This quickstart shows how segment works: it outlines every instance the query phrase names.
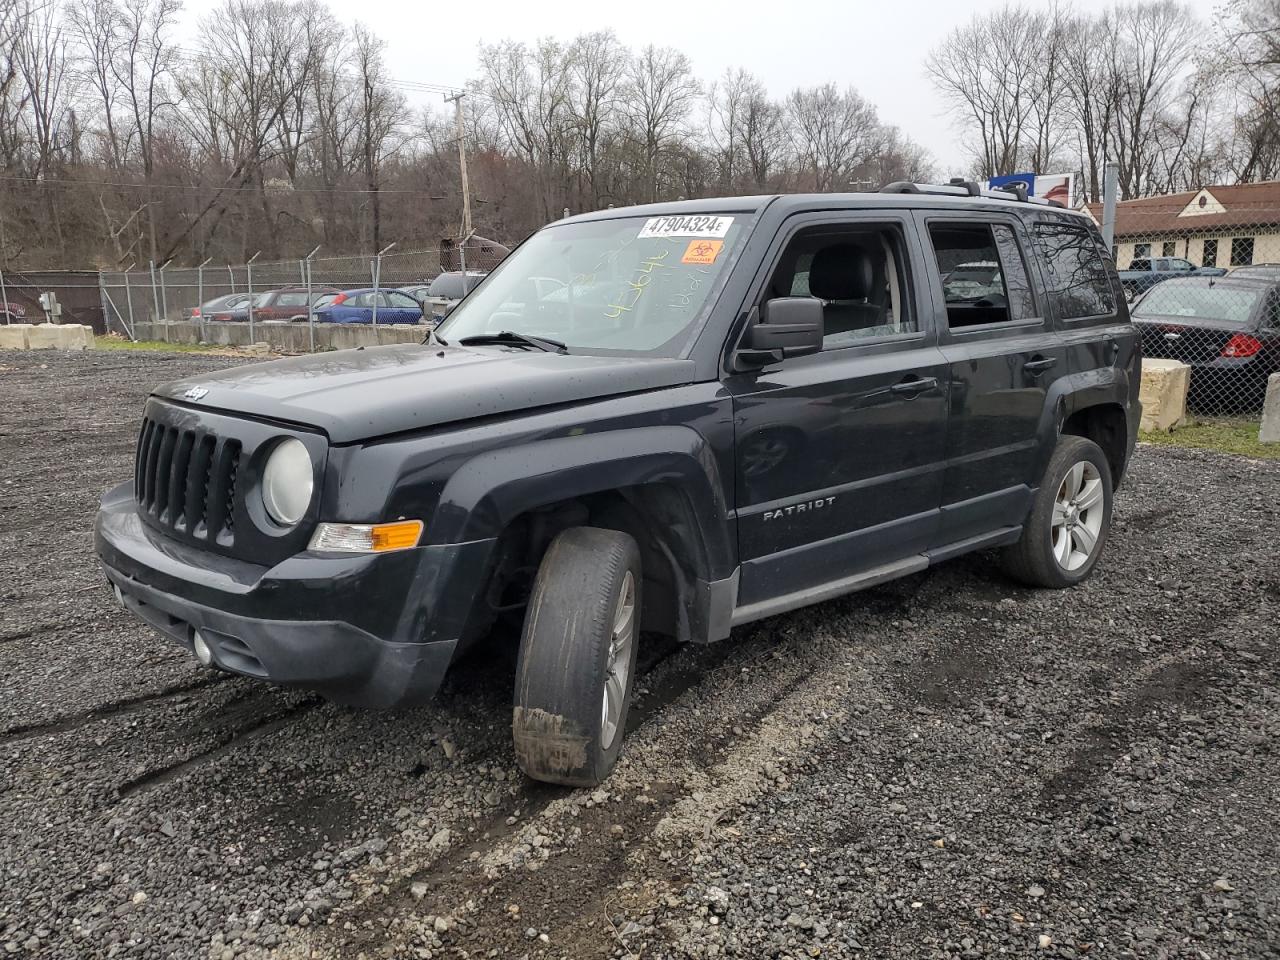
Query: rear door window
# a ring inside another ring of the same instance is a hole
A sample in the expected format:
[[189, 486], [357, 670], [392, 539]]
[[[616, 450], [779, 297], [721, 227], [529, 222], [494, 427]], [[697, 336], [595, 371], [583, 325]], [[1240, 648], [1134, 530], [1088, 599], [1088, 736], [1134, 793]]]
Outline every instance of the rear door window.
[[1012, 227], [1004, 223], [960, 222], [930, 222], [929, 233], [942, 283], [943, 298], [946, 305], [948, 325], [951, 329], [1037, 318], [1035, 301], [1022, 253]]
[[1050, 298], [1060, 319], [1068, 320], [1115, 314], [1116, 301], [1107, 269], [1103, 248], [1092, 232], [1085, 227], [1058, 223], [1040, 223], [1035, 226], [1037, 242], [1045, 264]]

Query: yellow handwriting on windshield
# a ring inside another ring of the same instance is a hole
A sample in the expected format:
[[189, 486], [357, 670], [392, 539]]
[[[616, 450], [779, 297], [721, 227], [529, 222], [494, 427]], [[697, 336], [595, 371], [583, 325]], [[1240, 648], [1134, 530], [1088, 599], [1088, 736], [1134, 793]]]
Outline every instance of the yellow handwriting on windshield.
[[703, 268], [699, 268], [689, 276], [689, 283], [686, 291], [676, 294], [671, 306], [675, 308], [683, 308], [688, 307], [692, 304], [694, 295], [702, 285], [702, 278], [710, 274], [710, 270]]
[[651, 281], [654, 270], [660, 268], [671, 269], [671, 265], [662, 263], [671, 253], [668, 249], [645, 258], [637, 267], [632, 277], [628, 280], [617, 298], [618, 302], [607, 304], [604, 316], [609, 319], [620, 319], [624, 313], [632, 311], [638, 303], [645, 289]]

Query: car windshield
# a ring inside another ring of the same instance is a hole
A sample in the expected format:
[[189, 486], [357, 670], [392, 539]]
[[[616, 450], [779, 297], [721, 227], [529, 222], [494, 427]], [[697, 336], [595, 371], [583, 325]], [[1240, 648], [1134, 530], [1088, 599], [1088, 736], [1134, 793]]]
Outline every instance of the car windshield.
[[1219, 283], [1214, 286], [1167, 281], [1152, 288], [1132, 310], [1134, 318], [1159, 317], [1175, 317], [1243, 323], [1247, 321], [1263, 292], [1261, 288], [1249, 286], [1229, 286]]
[[746, 218], [724, 215], [629, 217], [553, 225], [535, 234], [502, 263], [440, 326], [440, 336], [449, 341], [506, 331], [550, 338], [565, 343], [571, 352], [623, 353], [673, 357], [682, 355], [691, 343], [712, 294], [727, 273], [727, 265], [746, 230]]

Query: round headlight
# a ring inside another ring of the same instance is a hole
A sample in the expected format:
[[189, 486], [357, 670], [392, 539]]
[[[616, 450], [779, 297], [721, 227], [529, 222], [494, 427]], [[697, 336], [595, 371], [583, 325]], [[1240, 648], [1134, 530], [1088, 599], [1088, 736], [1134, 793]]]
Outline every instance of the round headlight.
[[263, 476], [262, 496], [265, 509], [274, 521], [284, 526], [293, 526], [302, 519], [312, 498], [314, 484], [312, 460], [304, 444], [297, 439], [289, 438], [278, 443], [268, 458]]

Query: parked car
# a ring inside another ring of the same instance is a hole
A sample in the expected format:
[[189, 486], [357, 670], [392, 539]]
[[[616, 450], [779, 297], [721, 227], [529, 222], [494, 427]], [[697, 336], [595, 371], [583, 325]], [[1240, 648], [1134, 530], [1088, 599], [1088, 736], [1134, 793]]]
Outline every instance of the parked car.
[[451, 300], [460, 300], [480, 283], [487, 274], [481, 271], [469, 271], [465, 275], [460, 271], [447, 271], [440, 274], [430, 282], [428, 293], [429, 297]]
[[217, 313], [225, 311], [232, 311], [239, 307], [247, 307], [249, 296], [247, 292], [229, 294], [212, 299], [199, 306], [184, 310], [184, 319], [193, 320], [198, 320], [202, 317], [210, 319]]
[[[304, 321], [308, 320], [307, 293], [306, 287], [285, 287], [256, 294], [253, 299], [253, 318], [255, 322], [282, 321]], [[218, 310], [210, 319], [221, 321], [249, 321], [249, 309], [247, 300], [234, 308]], [[339, 292], [334, 288], [326, 287], [313, 287], [311, 295], [313, 303], [330, 294]]]
[[357, 289], [332, 293], [320, 298], [316, 305], [315, 316], [317, 322], [342, 323], [372, 323], [374, 318], [374, 304], [377, 303], [377, 319], [379, 323], [420, 323], [424, 318], [423, 306], [406, 293], [396, 290]]
[[403, 286], [396, 288], [401, 292], [405, 293], [410, 296], [421, 305], [425, 306], [426, 302], [430, 296], [430, 282], [427, 283]]
[[1188, 260], [1176, 257], [1133, 258], [1127, 270], [1119, 271], [1118, 275], [1127, 299], [1131, 301], [1137, 296], [1159, 283], [1176, 277], [1199, 276], [1222, 276], [1227, 273], [1226, 269], [1217, 267], [1196, 267]]
[[1003, 296], [1003, 281], [998, 263], [988, 262], [962, 263], [946, 274], [943, 280], [944, 292], [948, 299], [959, 298], [979, 299], [994, 294]]
[[1229, 271], [1228, 276], [1237, 279], [1243, 279], [1248, 278], [1274, 280], [1280, 281], [1280, 263], [1259, 263], [1236, 267]]
[[27, 318], [25, 307], [14, 301], [4, 301], [0, 300], [0, 323], [25, 323]]
[[1280, 369], [1280, 279], [1243, 278], [1234, 274], [1221, 278], [1185, 278], [1162, 283], [1148, 291], [1132, 307], [1133, 322], [1141, 332], [1144, 355], [1183, 361], [1191, 365], [1191, 401], [1200, 407], [1225, 408], [1236, 412], [1260, 407], [1265, 396], [1267, 377]]
[[[597, 784], [609, 774], [622, 748], [641, 628], [699, 644], [726, 639], [734, 627], [916, 572], [971, 550], [999, 548], [1010, 576], [1038, 587], [1069, 588], [1093, 572], [1109, 535], [1113, 495], [1132, 454], [1139, 416], [1140, 345], [1102, 239], [1088, 217], [971, 183], [938, 187], [899, 183], [874, 194], [718, 198], [594, 212], [554, 222], [530, 237], [423, 342], [370, 347], [240, 367], [158, 387], [146, 403], [133, 480], [106, 492], [96, 521], [95, 546], [119, 602], [208, 665], [244, 676], [313, 688], [344, 702], [388, 708], [434, 696], [450, 663], [503, 616], [522, 618], [512, 713], [516, 757], [529, 776], [561, 784]], [[1000, 263], [1001, 296], [946, 296], [942, 277], [968, 262]], [[539, 294], [543, 277], [580, 278]]]

